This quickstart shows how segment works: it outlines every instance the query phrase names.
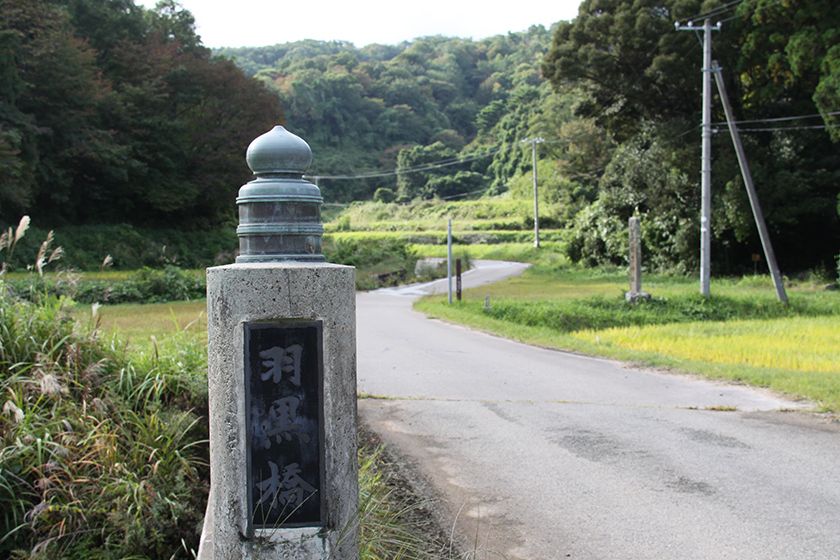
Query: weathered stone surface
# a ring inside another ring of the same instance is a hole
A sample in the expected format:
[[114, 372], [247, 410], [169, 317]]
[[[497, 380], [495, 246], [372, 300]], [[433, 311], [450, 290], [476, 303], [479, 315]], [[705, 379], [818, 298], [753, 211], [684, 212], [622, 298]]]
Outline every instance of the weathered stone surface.
[[631, 217], [628, 222], [629, 228], [629, 263], [630, 285], [630, 293], [636, 294], [642, 291], [641, 283], [642, 268], [640, 220], [636, 217]]
[[[358, 492], [356, 446], [356, 369], [354, 268], [326, 263], [242, 263], [207, 269], [209, 354], [208, 361], [211, 491], [199, 558], [212, 560], [333, 558], [341, 560], [358, 558], [357, 525]], [[289, 320], [288, 319], [321, 320], [323, 327], [323, 392], [325, 527], [256, 529], [253, 535], [247, 535], [247, 493], [244, 322]]]
[[628, 222], [629, 230], [629, 266], [630, 290], [625, 293], [625, 300], [631, 303], [635, 303], [641, 300], [649, 300], [652, 296], [642, 290], [642, 257], [641, 236], [640, 221], [638, 217], [630, 217]]
[[650, 300], [652, 296], [648, 293], [643, 291], [637, 292], [625, 292], [625, 300], [630, 303], [635, 303], [641, 300]]

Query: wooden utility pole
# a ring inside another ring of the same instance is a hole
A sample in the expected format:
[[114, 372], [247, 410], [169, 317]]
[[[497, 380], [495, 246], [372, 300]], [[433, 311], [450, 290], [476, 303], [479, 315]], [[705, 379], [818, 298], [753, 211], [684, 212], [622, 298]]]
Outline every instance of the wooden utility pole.
[[715, 60], [712, 65], [718, 90], [724, 109], [729, 130], [734, 146], [756, 225], [758, 229], [763, 250], [775, 287], [778, 300], [787, 305], [788, 300], [764, 218], [756, 192], [748, 163], [734, 118], [722, 75], [720, 67]]

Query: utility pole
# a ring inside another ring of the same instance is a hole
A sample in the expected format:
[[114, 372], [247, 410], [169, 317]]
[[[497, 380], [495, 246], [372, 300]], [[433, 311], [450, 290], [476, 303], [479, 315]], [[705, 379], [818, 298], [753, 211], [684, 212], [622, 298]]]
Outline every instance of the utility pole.
[[723, 105], [728, 126], [734, 146], [754, 217], [769, 270], [773, 279], [778, 299], [786, 305], [788, 300], [778, 267], [772, 245], [754, 185], [746, 155], [741, 142], [740, 135], [735, 123], [730, 102], [725, 87], [720, 67], [715, 60], [712, 65], [719, 94]]
[[537, 154], [536, 145], [545, 141], [541, 136], [528, 139], [524, 139], [522, 143], [531, 143], [532, 151], [532, 169], [533, 185], [534, 207], [534, 248], [540, 248], [539, 229], [539, 219], [538, 188], [537, 165]]
[[720, 31], [720, 23], [713, 27], [710, 19], [706, 18], [702, 27], [694, 26], [690, 20], [686, 26], [682, 26], [676, 21], [675, 28], [679, 31], [703, 31], [703, 61], [702, 74], [703, 78], [702, 87], [703, 98], [702, 103], [702, 135], [701, 158], [701, 252], [700, 275], [700, 292], [705, 298], [710, 296], [710, 273], [711, 221], [711, 111], [712, 101], [711, 97], [712, 49], [711, 33], [713, 29]]

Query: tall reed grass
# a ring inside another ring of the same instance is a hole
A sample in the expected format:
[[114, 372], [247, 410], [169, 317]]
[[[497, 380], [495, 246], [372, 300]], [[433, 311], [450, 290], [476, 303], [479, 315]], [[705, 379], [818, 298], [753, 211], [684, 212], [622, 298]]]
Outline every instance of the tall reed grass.
[[102, 338], [93, 319], [87, 327], [70, 318], [66, 299], [47, 296], [36, 302], [21, 301], [2, 291], [0, 305], [0, 459], [0, 556], [15, 558], [187, 558], [197, 542], [206, 497], [207, 463], [204, 378], [202, 349], [189, 341], [172, 342], [173, 346], [130, 358], [117, 338]]

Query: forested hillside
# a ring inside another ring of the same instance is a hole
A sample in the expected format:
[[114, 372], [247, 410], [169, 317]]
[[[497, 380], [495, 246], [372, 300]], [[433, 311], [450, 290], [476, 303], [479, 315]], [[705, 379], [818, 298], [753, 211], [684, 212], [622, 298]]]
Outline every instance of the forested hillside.
[[[687, 0], [584, 0], [576, 20], [559, 23], [551, 33], [541, 27], [478, 41], [429, 37], [393, 46], [372, 45], [359, 49], [348, 43], [307, 41], [257, 49], [225, 49], [220, 52], [278, 92], [289, 127], [312, 143], [316, 157], [313, 172], [328, 200], [442, 198], [509, 192], [515, 197], [530, 197], [530, 149], [522, 140], [541, 136], [539, 174], [546, 215], [568, 231], [567, 250], [572, 258], [593, 264], [624, 261], [627, 218], [635, 213], [642, 217], [648, 263], [659, 268], [690, 270], [696, 267], [699, 241], [700, 97], [702, 50], [695, 34], [675, 31], [674, 23], [716, 9], [715, 21], [726, 20], [714, 37], [714, 56], [719, 61], [739, 120], [762, 204], [784, 269], [833, 268], [840, 240], [837, 197], [840, 190], [840, 127], [840, 13], [830, 0], [745, 0], [738, 2]], [[715, 98], [713, 157], [713, 256], [718, 272], [752, 268], [751, 257], [760, 247], [719, 99]]]
[[248, 78], [232, 62], [213, 57], [196, 36], [192, 16], [172, 1], [160, 2], [156, 11], [143, 10], [129, 0], [0, 0], [0, 222], [15, 224], [22, 213], [30, 213], [39, 225], [54, 227], [70, 224], [121, 223], [149, 226], [208, 227], [231, 217], [236, 188], [250, 175], [242, 160], [244, 148], [259, 131], [266, 130], [282, 116], [277, 98], [256, 81]]
[[[647, 264], [661, 269], [693, 270], [697, 265], [699, 199], [701, 46], [693, 33], [676, 31], [673, 24], [715, 9], [723, 28], [714, 34], [714, 57], [720, 61], [782, 269], [833, 268], [840, 241], [838, 198], [840, 183], [840, 12], [831, 0], [584, 0], [575, 20], [480, 40], [426, 37], [391, 46], [305, 41], [260, 48], [206, 49], [195, 32], [193, 17], [172, 0], [149, 12], [127, 0], [0, 0], [0, 225], [14, 224], [26, 212], [44, 227], [108, 223], [148, 227], [213, 228], [233, 219], [236, 190], [248, 177], [241, 153], [253, 138], [279, 120], [312, 144], [315, 160], [312, 171], [328, 202], [375, 199], [387, 202], [504, 194], [517, 199], [531, 196], [531, 146], [523, 140], [537, 138], [543, 219], [565, 230], [564, 245], [571, 258], [588, 263], [624, 262], [626, 218], [635, 213], [641, 216]], [[719, 100], [714, 100], [712, 256], [716, 272], [750, 270], [759, 244]]]
[[[422, 38], [396, 46], [370, 45], [359, 49], [348, 43], [305, 41], [262, 48], [221, 49], [219, 54], [233, 58], [241, 67], [272, 87], [280, 97], [289, 128], [304, 137], [313, 147], [315, 162], [311, 174], [320, 176], [359, 175], [374, 170], [405, 169], [454, 158], [461, 154], [482, 154], [497, 146], [500, 135], [513, 140], [526, 126], [540, 95], [550, 93], [549, 85], [540, 78], [539, 66], [551, 40], [550, 32], [539, 25], [525, 31], [478, 41], [439, 37]], [[390, 189], [403, 199], [454, 195], [474, 190], [502, 189], [521, 156], [520, 148], [494, 158], [480, 157], [465, 165], [452, 166], [419, 174], [393, 175], [362, 180], [324, 178], [318, 182], [329, 201], [370, 198], [378, 187]]]

